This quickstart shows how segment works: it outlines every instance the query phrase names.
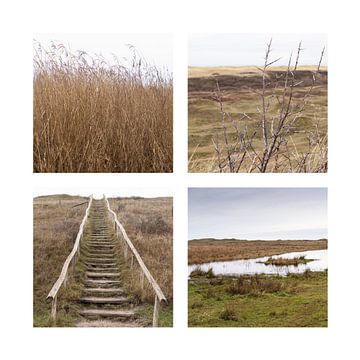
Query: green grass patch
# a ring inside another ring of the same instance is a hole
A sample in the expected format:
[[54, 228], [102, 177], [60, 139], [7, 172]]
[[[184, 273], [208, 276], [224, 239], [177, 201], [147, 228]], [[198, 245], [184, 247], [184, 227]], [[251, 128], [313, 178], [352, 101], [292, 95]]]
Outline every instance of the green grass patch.
[[224, 277], [213, 279], [200, 278], [189, 281], [189, 294], [188, 323], [190, 327], [327, 327], [327, 272], [307, 272], [303, 274], [291, 274], [286, 277], [261, 275], [256, 277], [245, 276], [241, 279], [232, 277]]
[[[173, 327], [173, 308], [172, 304], [171, 304], [164, 306], [163, 304], [161, 307], [159, 315], [159, 327]], [[150, 304], [148, 304], [141, 306], [141, 307], [137, 312], [138, 316], [145, 320], [147, 322], [148, 326], [152, 326], [154, 305]]]

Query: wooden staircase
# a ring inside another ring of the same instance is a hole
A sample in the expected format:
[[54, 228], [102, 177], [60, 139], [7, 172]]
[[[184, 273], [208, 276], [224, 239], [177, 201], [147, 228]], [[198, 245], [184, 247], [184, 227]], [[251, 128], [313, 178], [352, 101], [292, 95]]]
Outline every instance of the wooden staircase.
[[120, 264], [113, 232], [107, 217], [107, 210], [105, 206], [104, 200], [93, 200], [89, 215], [89, 227], [90, 233], [84, 240], [81, 257], [85, 266], [85, 273], [82, 296], [79, 300], [81, 307], [79, 313], [82, 319], [77, 325], [89, 327], [97, 326], [132, 326], [136, 319], [133, 305], [121, 286], [122, 285]]
[[[64, 263], [60, 274], [46, 297], [46, 301], [51, 303], [51, 309], [50, 318], [54, 327], [56, 325], [58, 292], [62, 288], [66, 288], [70, 271], [73, 272], [80, 257], [81, 263], [85, 268], [85, 273], [83, 268], [78, 270], [83, 283], [83, 292], [78, 300], [81, 305], [79, 312], [81, 320], [76, 326], [93, 327], [118, 327], [147, 326], [148, 324], [137, 317], [134, 306], [122, 287], [122, 278], [121, 274], [122, 266], [119, 259], [123, 258], [123, 264], [130, 260], [130, 268], [133, 272], [135, 267], [140, 270], [139, 285], [143, 291], [145, 278], [155, 294], [152, 327], [159, 327], [159, 316], [161, 304], [167, 303], [167, 299], [158, 284], [149, 271], [134, 245], [129, 238], [124, 228], [111, 208], [106, 197], [101, 200], [95, 200], [90, 195], [88, 206], [76, 237], [73, 248]], [[120, 248], [122, 248], [123, 255], [120, 255]]]

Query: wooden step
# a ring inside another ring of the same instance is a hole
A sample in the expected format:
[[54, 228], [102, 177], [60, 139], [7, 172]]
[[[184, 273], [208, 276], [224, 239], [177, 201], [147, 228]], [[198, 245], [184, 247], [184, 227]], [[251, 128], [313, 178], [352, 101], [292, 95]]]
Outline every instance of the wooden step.
[[91, 241], [86, 242], [86, 245], [99, 245], [101, 246], [106, 245], [110, 245], [115, 246], [115, 245], [114, 241], [95, 241], [89, 240]]
[[114, 260], [116, 259], [109, 258], [93, 257], [89, 257], [89, 256], [85, 259], [85, 263], [89, 263], [93, 262], [100, 263], [110, 263], [114, 264]]
[[115, 253], [114, 249], [108, 248], [110, 249], [100, 249], [88, 248], [86, 249], [89, 254], [93, 254], [92, 253], [97, 255], [100, 254], [105, 254], [105, 256], [112, 255], [116, 254]]
[[86, 243], [87, 246], [93, 245], [91, 246], [113, 246], [114, 248], [115, 244], [114, 241], [110, 240], [99, 240], [93, 241], [95, 240], [91, 240], [87, 242]]
[[86, 246], [97, 247], [113, 247], [115, 246], [114, 242], [107, 241], [105, 242], [106, 241], [98, 242], [94, 242], [90, 241], [92, 242], [87, 242]]
[[122, 304], [129, 303], [129, 299], [128, 299], [125, 297], [82, 297], [81, 299], [80, 297], [80, 302], [90, 304]]
[[115, 266], [113, 267], [102, 267], [86, 266], [87, 270], [87, 271], [98, 272], [115, 272], [119, 271], [119, 268]]
[[127, 327], [125, 328], [136, 327], [142, 326], [137, 323], [137, 322], [130, 319], [127, 320], [123, 319], [116, 321], [110, 318], [109, 319], [103, 318], [99, 319], [93, 319], [83, 320], [76, 323], [76, 327], [84, 327], [89, 328], [93, 327], [98, 328], [102, 327], [107, 328], [113, 327], [116, 328]]
[[121, 288], [84, 288], [84, 290], [82, 290], [86, 293], [97, 294], [123, 294], [124, 292], [125, 291]]
[[115, 254], [110, 252], [89, 252], [87, 253], [88, 257], [93, 258], [106, 258], [110, 259], [115, 257]]
[[135, 315], [134, 311], [128, 310], [116, 310], [96, 309], [84, 309], [80, 311], [80, 314], [84, 316], [101, 317], [108, 317], [129, 319]]
[[121, 284], [121, 281], [117, 280], [99, 279], [89, 279], [85, 280], [85, 285], [98, 286], [102, 285], [103, 286], [109, 286], [117, 285]]
[[97, 278], [101, 277], [102, 278], [106, 277], [107, 278], [120, 277], [120, 273], [118, 272], [99, 272], [87, 271], [86, 274], [87, 277]]
[[89, 250], [95, 251], [100, 250], [109, 250], [113, 252], [115, 251], [115, 245], [113, 244], [96, 244], [95, 246], [92, 244], [86, 244], [85, 248]]
[[114, 268], [119, 269], [116, 266], [118, 265], [114, 262], [115, 263], [100, 263], [102, 262], [97, 263], [85, 262], [85, 264], [87, 267], [87, 268], [92, 270], [93, 269], [97, 267], [107, 270], [106, 269]]
[[110, 261], [115, 262], [116, 258], [114, 254], [99, 253], [89, 253], [87, 254], [89, 258], [98, 259], [100, 258], [105, 259], [112, 260]]
[[109, 250], [107, 249], [114, 251], [115, 245], [110, 243], [108, 244], [95, 244], [87, 243], [86, 246], [86, 248], [94, 250], [102, 249], [105, 250]]

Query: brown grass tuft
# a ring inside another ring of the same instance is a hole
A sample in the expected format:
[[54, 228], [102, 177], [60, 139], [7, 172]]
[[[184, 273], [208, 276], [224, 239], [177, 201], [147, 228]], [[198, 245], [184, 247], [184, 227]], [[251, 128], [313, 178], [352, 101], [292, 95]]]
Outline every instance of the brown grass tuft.
[[277, 279], [269, 278], [265, 278], [258, 275], [252, 276], [240, 276], [234, 281], [226, 289], [227, 292], [233, 295], [259, 295], [265, 293], [275, 293], [285, 289], [284, 285], [281, 281], [277, 281]]

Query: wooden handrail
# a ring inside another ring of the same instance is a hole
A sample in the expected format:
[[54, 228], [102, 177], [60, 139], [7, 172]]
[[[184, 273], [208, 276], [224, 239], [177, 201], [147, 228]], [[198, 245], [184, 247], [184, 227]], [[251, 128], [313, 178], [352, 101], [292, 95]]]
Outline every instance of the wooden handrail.
[[109, 202], [104, 194], [104, 199], [106, 203], [109, 212], [112, 216], [117, 229], [121, 232], [123, 238], [127, 245], [130, 249], [133, 255], [137, 261], [142, 272], [145, 276], [152, 287], [155, 293], [154, 313], [153, 320], [153, 326], [158, 326], [159, 307], [161, 303], [165, 302], [166, 304], [167, 300], [160, 287], [155, 280], [146, 266], [137, 250], [129, 238], [123, 226], [119, 221], [116, 214], [110, 207]]
[[62, 285], [66, 286], [67, 279], [68, 275], [68, 269], [71, 262], [78, 253], [80, 246], [80, 241], [82, 237], [84, 230], [85, 225], [88, 218], [89, 213], [93, 198], [92, 195], [89, 198], [89, 203], [87, 208], [83, 219], [80, 225], [78, 233], [72, 250], [65, 261], [61, 272], [59, 277], [56, 282], [55, 282], [46, 299], [48, 301], [52, 301], [52, 305], [51, 316], [55, 322], [56, 316], [56, 310], [57, 296], [58, 292]]

